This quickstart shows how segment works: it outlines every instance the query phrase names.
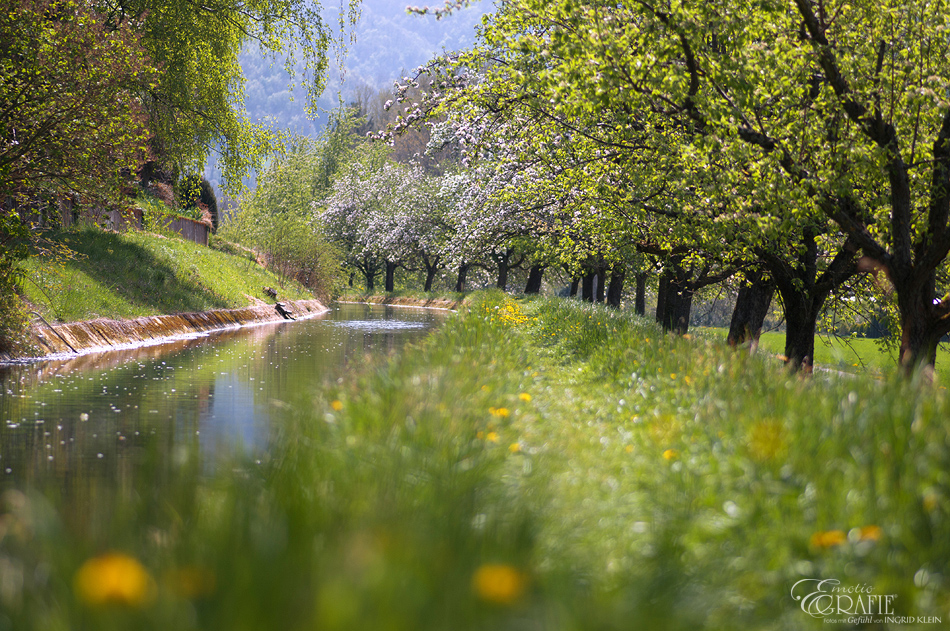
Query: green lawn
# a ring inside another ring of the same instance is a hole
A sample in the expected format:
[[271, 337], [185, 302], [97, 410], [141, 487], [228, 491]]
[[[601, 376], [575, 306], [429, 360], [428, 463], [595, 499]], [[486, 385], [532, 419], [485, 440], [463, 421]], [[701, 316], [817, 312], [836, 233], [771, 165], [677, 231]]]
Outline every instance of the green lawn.
[[136, 231], [121, 233], [107, 232], [94, 227], [50, 233], [51, 250], [69, 253], [68, 257], [34, 256], [23, 263], [27, 280], [22, 284], [27, 298], [48, 320], [73, 321], [104, 317], [125, 318], [245, 306], [251, 303], [251, 296], [266, 299], [261, 290], [264, 285], [276, 287], [282, 296], [294, 299], [313, 298], [308, 291], [293, 282], [284, 283], [247, 256], [234, 256], [175, 237]]

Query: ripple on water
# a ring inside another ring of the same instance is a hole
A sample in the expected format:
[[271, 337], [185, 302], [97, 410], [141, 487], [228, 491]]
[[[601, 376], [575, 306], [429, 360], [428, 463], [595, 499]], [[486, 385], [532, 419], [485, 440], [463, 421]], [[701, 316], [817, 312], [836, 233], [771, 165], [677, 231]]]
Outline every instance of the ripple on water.
[[427, 327], [426, 322], [399, 321], [393, 320], [354, 320], [350, 321], [335, 322], [334, 324], [339, 327], [364, 331], [370, 331], [379, 332], [395, 330], [418, 329], [423, 329]]

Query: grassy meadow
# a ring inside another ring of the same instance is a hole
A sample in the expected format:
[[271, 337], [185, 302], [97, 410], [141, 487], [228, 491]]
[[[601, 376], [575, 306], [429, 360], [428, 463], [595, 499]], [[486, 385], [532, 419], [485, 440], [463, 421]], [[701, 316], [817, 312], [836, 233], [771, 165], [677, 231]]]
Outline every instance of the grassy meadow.
[[841, 622], [833, 628], [939, 628], [950, 619], [950, 428], [946, 390], [914, 380], [823, 374], [807, 378], [787, 374], [773, 362], [724, 349], [716, 339], [664, 336], [653, 323], [625, 313], [563, 300], [517, 301], [497, 291], [476, 295], [465, 310], [420, 345], [396, 357], [368, 363], [326, 391], [315, 386], [305, 405], [286, 406], [267, 454], [198, 465], [193, 457], [160, 463], [146, 454], [118, 487], [48, 481], [3, 490], [0, 517], [0, 629], [345, 629], [349, 630], [500, 629], [818, 629], [843, 616], [803, 611], [803, 599], [822, 578], [858, 587], [894, 617], [914, 617], [907, 623]]
[[[892, 371], [897, 364], [897, 349], [884, 346], [883, 340], [857, 337], [843, 337], [819, 333], [815, 341], [815, 364], [820, 367], [854, 373], [868, 373], [879, 376], [885, 375]], [[763, 352], [778, 356], [784, 354], [785, 344], [785, 332], [763, 332], [760, 338], [759, 347]], [[935, 371], [945, 379], [950, 378], [950, 350], [945, 343], [938, 346]], [[694, 332], [725, 340], [729, 328], [695, 327]]]
[[125, 318], [246, 306], [251, 303], [251, 297], [266, 299], [261, 290], [264, 285], [276, 287], [282, 296], [294, 299], [310, 299], [312, 295], [293, 281], [283, 282], [248, 256], [238, 256], [190, 242], [175, 235], [135, 231], [116, 233], [88, 226], [48, 234], [47, 255], [34, 256], [23, 262], [25, 277], [22, 287], [26, 297], [37, 311], [50, 321], [79, 321], [98, 317]]

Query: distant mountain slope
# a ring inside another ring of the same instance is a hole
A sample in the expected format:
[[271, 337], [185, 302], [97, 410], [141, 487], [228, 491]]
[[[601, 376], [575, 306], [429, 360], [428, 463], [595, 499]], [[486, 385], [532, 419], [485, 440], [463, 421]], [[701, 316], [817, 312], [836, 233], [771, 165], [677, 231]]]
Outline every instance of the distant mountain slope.
[[[407, 0], [363, 0], [360, 21], [356, 28], [356, 43], [349, 45], [343, 73], [331, 59], [328, 86], [318, 104], [321, 109], [326, 111], [338, 106], [339, 96], [348, 101], [359, 86], [387, 89], [405, 72], [411, 71], [444, 51], [457, 51], [474, 44], [476, 26], [480, 24], [483, 15], [494, 8], [490, 1], [482, 0], [440, 21], [430, 16], [411, 15], [406, 13]], [[305, 135], [317, 135], [325, 125], [327, 117], [323, 114], [315, 120], [309, 120], [305, 111], [305, 95], [301, 89], [289, 90], [290, 80], [283, 68], [283, 60], [264, 59], [257, 47], [249, 46], [241, 56], [241, 63], [247, 77], [245, 106], [251, 119]], [[219, 189], [220, 171], [210, 158], [204, 175]], [[336, 7], [326, 6], [330, 20], [335, 20]], [[442, 4], [436, 0], [432, 4], [437, 6]]]
[[[366, 85], [378, 89], [388, 88], [405, 71], [411, 71], [444, 51], [456, 51], [471, 46], [475, 38], [475, 28], [481, 21], [482, 15], [493, 8], [490, 2], [479, 2], [445, 19], [437, 20], [431, 16], [410, 15], [405, 12], [407, 0], [363, 0], [361, 19], [356, 29], [356, 43], [349, 45], [342, 80], [340, 69], [331, 63], [328, 87], [320, 101], [322, 109], [331, 109], [337, 105], [339, 93], [346, 101], [357, 86]], [[247, 76], [246, 107], [253, 120], [270, 120], [279, 127], [313, 135], [323, 128], [325, 117], [312, 121], [307, 120], [304, 110], [304, 94], [299, 89], [292, 95], [288, 88], [289, 80], [280, 63], [264, 59], [256, 49], [251, 48], [242, 54], [241, 62]]]

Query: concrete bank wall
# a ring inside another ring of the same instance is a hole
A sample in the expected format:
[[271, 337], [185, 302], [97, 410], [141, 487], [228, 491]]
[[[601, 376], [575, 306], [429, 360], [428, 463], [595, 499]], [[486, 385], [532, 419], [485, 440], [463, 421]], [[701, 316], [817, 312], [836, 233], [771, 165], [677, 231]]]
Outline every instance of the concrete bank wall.
[[[33, 341], [44, 355], [64, 353], [68, 354], [107, 350], [135, 345], [155, 343], [184, 336], [242, 327], [251, 324], [284, 320], [272, 304], [235, 309], [145, 317], [132, 320], [117, 320], [101, 319], [48, 326], [44, 323], [34, 325], [32, 331]], [[329, 310], [317, 300], [295, 301], [287, 300], [282, 302], [298, 318], [307, 318]]]

